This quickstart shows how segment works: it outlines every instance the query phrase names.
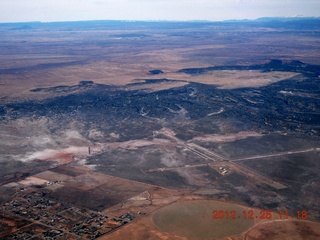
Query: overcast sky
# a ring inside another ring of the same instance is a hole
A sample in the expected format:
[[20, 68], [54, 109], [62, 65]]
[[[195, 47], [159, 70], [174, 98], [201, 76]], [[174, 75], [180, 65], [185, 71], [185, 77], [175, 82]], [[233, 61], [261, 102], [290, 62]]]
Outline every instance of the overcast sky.
[[269, 16], [269, 17], [280, 16], [290, 17], [299, 15], [320, 17], [320, 0], [0, 0], [0, 22], [48, 21], [91, 20], [216, 20], [239, 19], [252, 19]]

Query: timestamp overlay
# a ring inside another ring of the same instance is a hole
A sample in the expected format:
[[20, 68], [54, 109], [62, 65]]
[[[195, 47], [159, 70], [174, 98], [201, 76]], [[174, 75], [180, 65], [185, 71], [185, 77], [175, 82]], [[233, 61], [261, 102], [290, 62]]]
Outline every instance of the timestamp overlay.
[[267, 209], [251, 209], [247, 207], [236, 204], [211, 200], [194, 200], [192, 201], [178, 202], [162, 208], [155, 212], [152, 217], [152, 221], [158, 229], [164, 232], [168, 232], [176, 235], [182, 237], [195, 240], [203, 240], [215, 238], [220, 238], [242, 234], [246, 240], [256, 239], [251, 236], [259, 235], [263, 236], [265, 232], [264, 229], [268, 229], [269, 234], [274, 234], [275, 238], [271, 239], [282, 239], [275, 236], [280, 233], [287, 234], [281, 237], [287, 236], [290, 229], [290, 234], [303, 234], [304, 229], [308, 229], [310, 236], [320, 237], [320, 224], [312, 222], [308, 220], [312, 213], [304, 209], [298, 210], [282, 210], [274, 211]]
[[243, 233], [244, 240], [263, 240], [267, 239], [278, 240], [288, 239], [290, 235], [290, 239], [301, 240], [307, 239], [314, 240], [320, 239], [320, 223], [308, 221], [309, 215], [312, 213], [305, 210], [276, 210], [278, 211], [255, 209], [245, 209], [240, 212], [234, 209], [214, 209], [212, 212], [212, 217], [213, 221], [219, 221], [228, 219], [230, 225], [234, 221], [238, 220], [254, 222], [254, 226], [247, 231]]
[[218, 210], [216, 209], [212, 211], [212, 219], [219, 220], [224, 219], [237, 220], [235, 219], [252, 220], [256, 219], [263, 220], [279, 220], [298, 219], [307, 220], [308, 218], [308, 211], [304, 210], [299, 210], [292, 212], [287, 211], [289, 210], [278, 210], [277, 212], [269, 210], [260, 210], [246, 209], [240, 212], [236, 210], [222, 209]]

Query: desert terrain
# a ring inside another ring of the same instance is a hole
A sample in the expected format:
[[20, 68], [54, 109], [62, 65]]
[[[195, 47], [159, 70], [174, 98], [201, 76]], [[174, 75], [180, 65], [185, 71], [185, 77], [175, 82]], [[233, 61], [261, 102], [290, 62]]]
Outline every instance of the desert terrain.
[[250, 21], [200, 22], [156, 22], [98, 21], [42, 23], [38, 22], [0, 24], [0, 239], [7, 239], [183, 239], [256, 240], [273, 239], [319, 239], [320, 209], [320, 100], [319, 89], [320, 79], [319, 18], [274, 19]]

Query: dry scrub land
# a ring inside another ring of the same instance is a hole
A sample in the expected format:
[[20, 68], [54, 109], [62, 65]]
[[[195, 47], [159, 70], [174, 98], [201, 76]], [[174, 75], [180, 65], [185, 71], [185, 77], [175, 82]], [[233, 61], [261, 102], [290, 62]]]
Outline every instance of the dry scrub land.
[[[320, 152], [320, 104], [319, 89], [320, 79], [319, 42], [320, 36], [319, 19], [262, 19], [257, 21], [223, 22], [137, 22], [103, 21], [60, 23], [24, 23], [0, 24], [0, 239], [126, 239], [223, 239], [244, 240], [283, 239], [293, 237], [297, 239], [318, 239], [320, 215]], [[226, 211], [237, 210], [239, 219], [212, 219], [214, 209]], [[261, 212], [271, 211], [271, 219], [260, 218]], [[243, 214], [252, 210], [253, 219], [243, 219]], [[288, 218], [279, 217], [279, 211], [288, 211]]]

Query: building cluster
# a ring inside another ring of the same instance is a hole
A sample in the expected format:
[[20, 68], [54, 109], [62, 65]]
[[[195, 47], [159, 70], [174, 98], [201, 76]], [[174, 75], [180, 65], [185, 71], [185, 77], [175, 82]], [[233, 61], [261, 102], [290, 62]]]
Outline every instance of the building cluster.
[[[108, 216], [100, 212], [96, 212], [85, 208], [68, 206], [61, 203], [50, 197], [49, 196], [50, 191], [43, 189], [39, 189], [36, 191], [29, 192], [21, 189], [17, 189], [16, 193], [11, 200], [2, 204], [2, 215], [8, 216], [16, 222], [23, 220], [27, 222], [23, 225], [15, 228], [5, 236], [11, 239], [28, 239], [35, 234], [33, 229], [28, 228], [28, 225], [38, 225], [38, 232], [36, 235], [40, 237], [39, 239], [59, 239], [62, 237], [69, 239], [94, 239], [132, 221], [136, 217], [132, 214], [128, 213], [118, 218], [114, 217]], [[0, 218], [0, 225], [5, 223]]]
[[223, 175], [227, 174], [230, 170], [229, 168], [224, 166], [220, 166], [219, 169], [219, 173]]

